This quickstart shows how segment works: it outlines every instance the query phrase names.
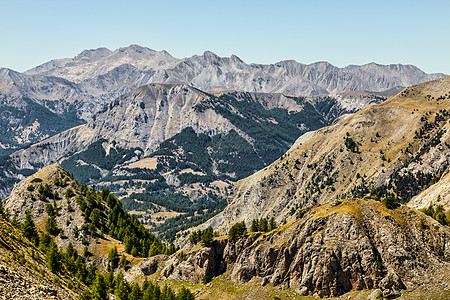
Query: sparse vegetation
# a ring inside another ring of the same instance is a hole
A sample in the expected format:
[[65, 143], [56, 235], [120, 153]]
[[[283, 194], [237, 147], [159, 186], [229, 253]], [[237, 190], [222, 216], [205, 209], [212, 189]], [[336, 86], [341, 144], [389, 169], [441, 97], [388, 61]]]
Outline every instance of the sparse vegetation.
[[435, 208], [431, 203], [427, 208], [421, 209], [422, 212], [431, 217], [443, 225], [450, 225], [450, 212], [449, 210], [446, 214], [443, 206], [439, 204]]
[[347, 149], [348, 150], [355, 153], [359, 153], [359, 148], [356, 142], [351, 138], [347, 136], [344, 141], [345, 145]]
[[382, 201], [386, 208], [390, 209], [394, 209], [398, 207], [399, 205], [399, 204], [396, 198], [390, 195], [388, 196], [386, 196]]
[[267, 232], [273, 230], [277, 228], [277, 225], [274, 218], [273, 217], [269, 219], [271, 220], [267, 220], [267, 218], [255, 219], [252, 220], [251, 229], [250, 227], [250, 232], [259, 232], [257, 231]]
[[229, 230], [228, 235], [230, 240], [235, 240], [241, 236], [245, 235], [247, 232], [246, 226], [244, 221], [243, 221], [233, 225]]

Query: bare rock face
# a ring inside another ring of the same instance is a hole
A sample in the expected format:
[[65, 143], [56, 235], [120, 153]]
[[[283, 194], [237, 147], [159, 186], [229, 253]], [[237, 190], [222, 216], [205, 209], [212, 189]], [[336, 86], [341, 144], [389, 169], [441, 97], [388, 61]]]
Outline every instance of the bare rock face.
[[217, 270], [227, 270], [232, 281], [243, 283], [254, 280], [261, 280], [262, 284], [271, 283], [282, 288], [291, 288], [301, 295], [312, 295], [318, 297], [335, 297], [353, 290], [380, 289], [386, 299], [398, 296], [407, 286], [410, 290], [419, 285], [436, 285], [447, 290], [450, 286], [447, 273], [450, 268], [450, 247], [447, 241], [450, 236], [450, 229], [429, 218], [424, 218], [431, 229], [421, 229], [417, 214], [424, 215], [405, 206], [392, 210], [386, 209], [381, 203], [371, 200], [344, 200], [336, 203], [323, 205], [300, 211], [295, 220], [267, 234], [253, 233], [235, 241], [217, 240], [213, 248], [203, 248], [182, 262], [175, 258], [167, 262], [161, 278], [195, 282], [199, 282], [206, 272], [211, 271], [211, 262], [220, 266]]
[[217, 241], [213, 247], [206, 247], [199, 250], [195, 255], [189, 256], [186, 260], [182, 260], [178, 257], [174, 256], [166, 262], [164, 269], [162, 270], [160, 279], [167, 280], [185, 281], [195, 283], [203, 283], [209, 281], [214, 276], [224, 272], [224, 266], [222, 263], [222, 257], [226, 241]]
[[167, 260], [167, 256], [163, 255], [157, 255], [159, 256], [149, 258], [142, 261], [139, 265], [139, 267], [143, 274], [147, 276], [153, 274], [158, 271], [162, 269], [163, 261]]
[[29, 273], [23, 273], [0, 263], [0, 299], [5, 300], [13, 299], [22, 300], [58, 299], [62, 297], [65, 299], [76, 299], [76, 295], [69, 293], [63, 289], [58, 287], [52, 283], [44, 281]]
[[427, 207], [430, 205], [434, 206], [437, 205], [442, 205], [446, 211], [450, 209], [450, 173], [448, 169], [443, 172], [439, 181], [434, 185], [432, 189], [427, 189], [423, 191], [423, 192], [412, 198], [408, 205], [409, 206], [418, 209], [422, 209]]

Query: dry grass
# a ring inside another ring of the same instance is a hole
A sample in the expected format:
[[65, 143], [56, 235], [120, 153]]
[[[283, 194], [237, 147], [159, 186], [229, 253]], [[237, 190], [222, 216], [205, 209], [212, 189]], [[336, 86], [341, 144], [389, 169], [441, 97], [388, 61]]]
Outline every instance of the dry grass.
[[155, 170], [157, 167], [157, 161], [159, 156], [155, 156], [155, 157], [148, 158], [144, 158], [140, 160], [129, 164], [123, 167], [126, 168], [138, 168]]

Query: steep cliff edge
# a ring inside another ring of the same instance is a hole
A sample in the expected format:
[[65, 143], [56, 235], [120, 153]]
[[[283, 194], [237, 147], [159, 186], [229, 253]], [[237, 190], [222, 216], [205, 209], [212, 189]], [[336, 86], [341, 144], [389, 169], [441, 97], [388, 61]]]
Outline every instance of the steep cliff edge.
[[265, 234], [259, 232], [250, 234], [233, 241], [222, 239], [216, 240], [211, 248], [207, 247], [190, 252], [190, 256], [184, 260], [175, 257], [168, 261], [161, 274], [163, 279], [170, 279], [201, 283], [205, 275], [212, 277], [226, 271], [231, 280], [238, 283], [258, 280], [264, 285], [269, 283], [292, 289], [301, 295], [313, 295], [319, 297], [336, 297], [352, 290], [373, 289], [381, 288], [384, 297], [398, 297], [402, 290], [413, 290], [418, 287], [436, 286], [441, 289], [449, 289], [450, 253], [450, 228], [442, 225], [421, 213], [403, 205], [395, 210], [387, 209], [382, 203], [369, 199], [352, 199], [333, 202], [299, 211], [291, 222]]

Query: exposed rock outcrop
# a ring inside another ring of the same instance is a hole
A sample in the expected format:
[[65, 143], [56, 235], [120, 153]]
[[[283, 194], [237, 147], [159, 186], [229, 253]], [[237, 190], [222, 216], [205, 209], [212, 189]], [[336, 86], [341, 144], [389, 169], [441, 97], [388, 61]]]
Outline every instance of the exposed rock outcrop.
[[[283, 288], [290, 287], [300, 294], [322, 297], [338, 296], [349, 291], [367, 289], [380, 289], [386, 299], [400, 295], [401, 290], [430, 285], [438, 286], [444, 289], [450, 288], [449, 282], [450, 258], [450, 229], [416, 211], [404, 206], [394, 210], [388, 210], [379, 202], [371, 200], [344, 200], [300, 211], [292, 222], [266, 234], [254, 233], [234, 241], [217, 240], [212, 248], [202, 248], [182, 262], [176, 257], [169, 260], [161, 275], [163, 279], [173, 279], [199, 283], [206, 273], [217, 275], [226, 269], [232, 281], [242, 283], [254, 280], [261, 280], [262, 284], [272, 283]], [[423, 229], [419, 224], [418, 215], [424, 218], [430, 229]]]

